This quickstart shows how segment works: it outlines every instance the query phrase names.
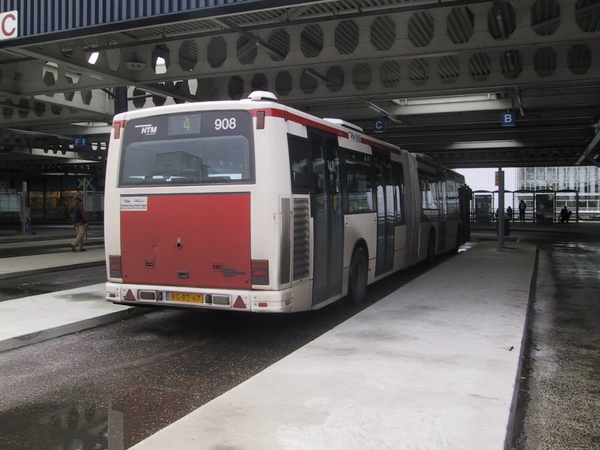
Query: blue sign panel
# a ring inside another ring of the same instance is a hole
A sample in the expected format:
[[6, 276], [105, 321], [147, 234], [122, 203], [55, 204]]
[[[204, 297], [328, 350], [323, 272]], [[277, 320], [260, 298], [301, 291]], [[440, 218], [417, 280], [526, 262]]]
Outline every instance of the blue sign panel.
[[383, 133], [387, 131], [388, 125], [388, 121], [385, 119], [376, 119], [373, 124], [373, 131], [376, 133]]
[[501, 126], [504, 127], [512, 127], [516, 126], [516, 112], [514, 111], [509, 110], [501, 113]]
[[77, 148], [83, 148], [87, 146], [87, 139], [84, 137], [81, 136], [74, 139], [74, 146]]

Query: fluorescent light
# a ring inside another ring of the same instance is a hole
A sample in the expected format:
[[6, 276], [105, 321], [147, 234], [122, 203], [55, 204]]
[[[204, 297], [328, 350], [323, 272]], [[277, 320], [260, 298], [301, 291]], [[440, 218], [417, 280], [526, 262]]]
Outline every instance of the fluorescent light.
[[377, 113], [381, 114], [393, 122], [398, 123], [403, 123], [398, 118], [384, 109], [370, 102], [366, 102], [368, 108]]
[[440, 105], [441, 104], [455, 103], [476, 102], [500, 100], [496, 93], [486, 93], [482, 94], [468, 94], [451, 96], [435, 97], [407, 98], [393, 100], [393, 102], [400, 106]]
[[157, 75], [160, 74], [164, 74], [167, 72], [166, 61], [165, 59], [161, 57], [157, 57], [155, 65], [155, 72]]
[[92, 52], [88, 58], [88, 63], [92, 65], [95, 65], [98, 59], [99, 55], [99, 53], [97, 52]]
[[474, 141], [458, 142], [452, 143], [449, 147], [450, 150], [482, 149], [501, 148], [519, 148], [524, 147], [524, 143], [519, 141], [511, 140], [499, 140], [497, 141]]
[[513, 103], [511, 99], [503, 98], [498, 94], [494, 93], [486, 93], [482, 94], [470, 94], [453, 96], [410, 98], [392, 100], [397, 106], [389, 109], [389, 113], [393, 115], [400, 116], [419, 114], [450, 113], [457, 112], [479, 111], [490, 110], [505, 110], [513, 108]]

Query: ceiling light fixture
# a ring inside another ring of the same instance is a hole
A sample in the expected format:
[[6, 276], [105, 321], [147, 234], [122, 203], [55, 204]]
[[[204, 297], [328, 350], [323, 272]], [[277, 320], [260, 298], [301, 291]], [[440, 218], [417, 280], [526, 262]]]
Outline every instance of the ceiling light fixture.
[[406, 98], [391, 100], [399, 106], [411, 106], [432, 105], [452, 103], [478, 102], [485, 101], [492, 101], [501, 100], [501, 96], [496, 93], [485, 93], [481, 94], [465, 94], [448, 96], [430, 97], [426, 97]]
[[370, 102], [365, 102], [369, 109], [382, 115], [391, 121], [395, 123], [402, 123], [402, 121], [395, 116], [384, 109]]
[[450, 150], [482, 149], [503, 148], [519, 148], [524, 147], [524, 143], [520, 141], [512, 140], [498, 140], [496, 141], [472, 141], [458, 142], [452, 143], [449, 147]]

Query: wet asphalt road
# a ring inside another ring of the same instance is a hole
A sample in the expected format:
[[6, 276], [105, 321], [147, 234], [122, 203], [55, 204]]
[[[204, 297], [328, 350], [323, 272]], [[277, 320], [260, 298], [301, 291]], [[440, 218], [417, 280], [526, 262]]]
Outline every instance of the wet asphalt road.
[[565, 449], [600, 450], [600, 246], [598, 233], [584, 236], [578, 236], [578, 242], [574, 242], [569, 235], [555, 235], [541, 241], [540, 237], [530, 236], [530, 240], [546, 251], [540, 252], [539, 269], [535, 300], [531, 306], [528, 350], [523, 363], [523, 380], [520, 391], [516, 428], [512, 449], [517, 450]]
[[[125, 449], [263, 369], [358, 312], [337, 304], [320, 311], [286, 316], [193, 313], [175, 310], [154, 310], [121, 322], [17, 349], [0, 353], [0, 450]], [[514, 437], [510, 448], [514, 450], [600, 449], [600, 316], [599, 239], [597, 234], [574, 235], [539, 232], [512, 232], [506, 245], [516, 240], [535, 244], [541, 249], [535, 300], [532, 304], [527, 346], [519, 395]], [[370, 288], [368, 306], [423, 272], [427, 268], [419, 267], [377, 283]], [[27, 281], [40, 290], [55, 289], [51, 275], [47, 280]], [[475, 231], [472, 241], [496, 239], [492, 232]], [[103, 267], [98, 267], [98, 276], [103, 277]], [[87, 272], [82, 278], [95, 276]]]
[[91, 285], [101, 283], [106, 281], [106, 273], [104, 264], [93, 267], [88, 267], [77, 269], [70, 268], [65, 270], [33, 275], [22, 277], [5, 279], [0, 281], [0, 302], [13, 299], [58, 291]]

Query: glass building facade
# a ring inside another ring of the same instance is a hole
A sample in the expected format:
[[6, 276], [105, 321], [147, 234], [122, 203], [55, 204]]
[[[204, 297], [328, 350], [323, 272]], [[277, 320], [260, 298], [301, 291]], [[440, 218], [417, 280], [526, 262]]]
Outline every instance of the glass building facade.
[[[78, 192], [84, 192], [86, 210], [91, 221], [103, 221], [104, 177], [92, 176], [58, 175], [54, 176], [0, 177], [0, 224], [19, 224], [21, 220], [20, 213], [23, 203], [30, 209], [32, 223], [69, 223], [67, 215], [67, 208], [74, 195]], [[23, 199], [23, 191], [25, 187], [25, 195]]]
[[[600, 220], [600, 195], [599, 188], [600, 168], [593, 166], [577, 167], [526, 167], [517, 169], [517, 191], [539, 192], [553, 192], [555, 200], [554, 209], [559, 210], [565, 207], [570, 211], [577, 212], [580, 220]], [[527, 195], [523, 192], [523, 196]]]

